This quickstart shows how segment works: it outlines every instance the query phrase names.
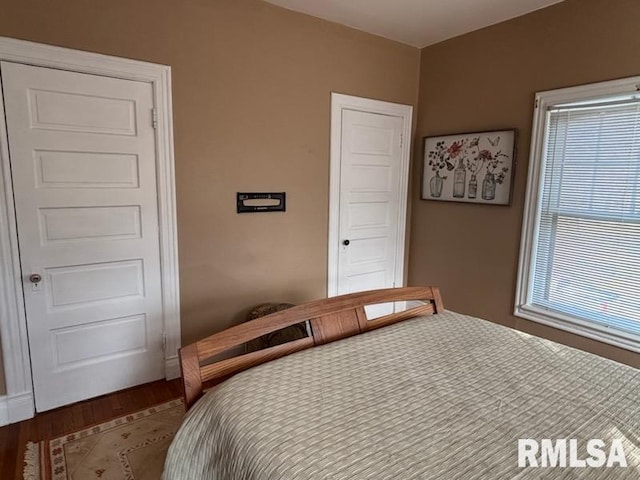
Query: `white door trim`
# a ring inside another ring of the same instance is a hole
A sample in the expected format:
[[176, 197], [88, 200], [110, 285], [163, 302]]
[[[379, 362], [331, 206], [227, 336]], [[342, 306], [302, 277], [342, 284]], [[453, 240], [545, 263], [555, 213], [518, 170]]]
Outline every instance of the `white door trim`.
[[342, 113], [344, 109], [401, 117], [403, 121], [402, 133], [400, 199], [397, 215], [398, 220], [394, 279], [395, 287], [404, 286], [405, 242], [409, 171], [411, 143], [412, 106], [392, 103], [331, 92], [331, 131], [330, 164], [329, 223], [328, 250], [328, 274], [327, 297], [338, 295], [338, 267], [339, 241], [340, 183], [341, 159]]
[[[181, 341], [180, 318], [174, 159], [171, 87], [171, 67], [8, 38], [0, 36], [0, 60], [151, 83], [153, 87], [154, 104], [157, 115], [156, 144], [156, 160], [162, 291], [166, 343], [165, 352], [165, 375], [167, 379], [179, 377], [179, 367], [177, 353]], [[4, 369], [7, 391], [7, 414], [10, 424], [34, 416], [33, 393], [17, 236], [7, 136], [2, 99], [0, 94], [0, 190], [0, 201], [4, 206], [0, 211], [0, 336], [2, 343]]]

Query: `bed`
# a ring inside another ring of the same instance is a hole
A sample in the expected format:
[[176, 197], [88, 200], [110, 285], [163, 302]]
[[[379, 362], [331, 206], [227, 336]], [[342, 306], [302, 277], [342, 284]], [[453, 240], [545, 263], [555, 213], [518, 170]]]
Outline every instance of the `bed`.
[[[437, 287], [411, 287], [353, 294], [309, 303], [228, 329], [180, 350], [187, 415], [168, 452], [163, 480], [380, 479], [574, 479], [640, 479], [640, 372], [632, 368], [483, 320], [445, 310]], [[581, 448], [577, 454], [585, 458], [584, 445], [588, 439], [621, 440], [628, 466], [605, 468], [518, 468], [518, 439], [565, 439], [576, 438]], [[221, 360], [215, 357], [253, 339], [309, 318], [313, 335], [271, 348]], [[372, 320], [367, 319], [365, 306], [385, 302], [407, 302], [408, 310]], [[217, 385], [205, 394], [202, 387], [207, 382]]]

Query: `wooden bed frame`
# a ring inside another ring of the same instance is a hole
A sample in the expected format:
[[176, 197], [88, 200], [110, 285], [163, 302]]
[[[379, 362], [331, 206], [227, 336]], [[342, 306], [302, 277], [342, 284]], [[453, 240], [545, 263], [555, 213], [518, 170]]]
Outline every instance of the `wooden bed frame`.
[[[215, 385], [246, 369], [295, 352], [341, 339], [412, 318], [442, 312], [444, 308], [438, 287], [405, 287], [369, 291], [339, 296], [307, 303], [235, 326], [180, 349], [179, 353], [184, 393], [185, 408], [189, 409], [203, 394], [203, 382]], [[311, 336], [256, 351], [218, 360], [212, 358], [232, 352], [247, 342], [270, 333], [307, 320], [311, 326]], [[418, 306], [371, 320], [366, 315], [364, 306], [382, 303], [420, 301], [425, 302]]]

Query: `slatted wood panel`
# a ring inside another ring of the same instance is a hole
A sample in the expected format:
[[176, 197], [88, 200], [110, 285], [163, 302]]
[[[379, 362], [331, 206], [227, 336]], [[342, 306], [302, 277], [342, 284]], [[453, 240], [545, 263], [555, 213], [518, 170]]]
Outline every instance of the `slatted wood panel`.
[[[404, 288], [386, 289], [350, 294], [311, 302], [247, 322], [227, 329], [181, 349], [180, 354], [185, 404], [189, 409], [203, 394], [202, 382], [216, 384], [243, 370], [301, 350], [362, 333], [418, 316], [430, 315], [444, 310], [438, 287], [406, 287]], [[312, 337], [297, 340], [269, 348], [217, 361], [211, 358], [228, 352], [258, 337], [310, 319], [312, 330]], [[423, 305], [372, 320], [367, 319], [364, 307], [381, 303], [423, 301]]]
[[311, 324], [314, 342], [317, 346], [323, 344], [360, 333], [361, 331], [357, 313], [354, 309], [350, 309], [312, 319]]

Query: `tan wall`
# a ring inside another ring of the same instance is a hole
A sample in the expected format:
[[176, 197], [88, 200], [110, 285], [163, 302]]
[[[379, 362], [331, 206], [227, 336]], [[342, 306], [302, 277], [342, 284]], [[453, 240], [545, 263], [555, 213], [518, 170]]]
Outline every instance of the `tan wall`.
[[[81, 0], [3, 0], [0, 15], [0, 35], [171, 65], [173, 70], [173, 89], [183, 340], [186, 344], [241, 320], [249, 307], [268, 300], [301, 302], [326, 295], [330, 103], [331, 91], [415, 105], [418, 96], [419, 50], [331, 23], [285, 10], [254, 0], [112, 0], [101, 2]], [[287, 212], [283, 214], [235, 214], [236, 191], [287, 191]]]
[[[526, 184], [534, 92], [640, 74], [640, 35], [638, 29], [640, 3], [636, 0], [568, 0], [561, 4], [426, 48], [422, 50], [420, 93], [415, 153], [414, 184], [410, 250], [410, 284], [441, 284], [446, 308], [472, 314], [640, 367], [640, 355], [619, 349], [514, 317], [513, 310], [521, 226]], [[421, 151], [422, 137], [426, 135], [509, 128], [519, 128], [517, 162], [512, 206], [504, 207], [420, 201]]]
[[[0, 35], [172, 65], [173, 79], [183, 338], [186, 343], [240, 321], [250, 306], [269, 299], [299, 302], [325, 295], [328, 205], [329, 91], [335, 91], [415, 105], [421, 75], [418, 131], [415, 158], [410, 271], [410, 284], [441, 284], [447, 307], [487, 318], [640, 366], [640, 356], [512, 317], [512, 311], [531, 126], [533, 95], [535, 91], [638, 74], [640, 38], [634, 21], [640, 17], [640, 4], [635, 0], [574, 0], [422, 50], [421, 74], [419, 50], [252, 0], [113, 0], [105, 2], [30, 0], [4, 0], [0, 17]], [[517, 127], [520, 131], [513, 206], [493, 207], [418, 201], [422, 135], [498, 128]], [[288, 191], [288, 211], [284, 214], [236, 215], [235, 191]], [[0, 393], [5, 392], [0, 374]]]

